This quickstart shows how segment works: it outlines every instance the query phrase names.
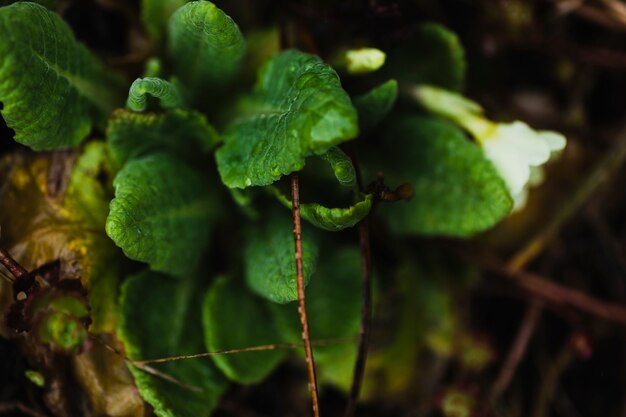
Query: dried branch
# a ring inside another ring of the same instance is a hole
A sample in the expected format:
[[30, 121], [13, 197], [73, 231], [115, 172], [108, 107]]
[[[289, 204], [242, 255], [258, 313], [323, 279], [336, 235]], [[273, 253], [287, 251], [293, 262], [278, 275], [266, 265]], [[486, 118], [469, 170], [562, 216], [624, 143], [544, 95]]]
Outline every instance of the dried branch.
[[362, 289], [361, 320], [360, 327], [359, 342], [357, 350], [357, 355], [354, 367], [352, 383], [344, 416], [347, 417], [352, 417], [354, 414], [362, 383], [364, 377], [372, 316], [372, 280], [371, 249], [369, 229], [369, 220], [367, 216], [359, 223], [359, 235], [361, 258], [361, 275]]
[[309, 389], [311, 394], [313, 417], [319, 417], [319, 401], [314, 360], [309, 330], [306, 308], [304, 286], [302, 235], [299, 194], [299, 181], [298, 174], [295, 172], [291, 174], [291, 186], [295, 249], [295, 256], [297, 279], [298, 308], [302, 329], [302, 335], [306, 359], [309, 384]]
[[0, 248], [0, 263], [12, 274], [15, 279], [19, 279], [26, 276], [29, 272], [24, 268], [14, 259], [10, 255], [4, 248]]

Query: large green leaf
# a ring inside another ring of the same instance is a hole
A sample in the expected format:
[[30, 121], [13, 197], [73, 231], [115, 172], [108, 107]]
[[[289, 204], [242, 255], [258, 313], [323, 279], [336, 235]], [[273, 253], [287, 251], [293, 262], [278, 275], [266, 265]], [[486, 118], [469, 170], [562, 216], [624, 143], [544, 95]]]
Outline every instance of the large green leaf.
[[170, 18], [174, 12], [188, 2], [190, 0], [142, 0], [141, 5], [141, 14], [142, 20], [147, 31], [151, 38], [159, 45], [165, 38], [167, 26]]
[[203, 157], [219, 142], [219, 135], [202, 114], [194, 111], [177, 109], [163, 113], [137, 113], [121, 109], [114, 112], [107, 127], [107, 137], [111, 155], [115, 163], [120, 166], [129, 160], [160, 151], [178, 155], [187, 160], [195, 160]]
[[177, 158], [163, 154], [156, 154], [128, 162], [114, 179], [115, 197], [111, 202], [110, 211], [106, 224], [107, 233], [129, 258], [148, 263], [153, 270], [163, 272], [182, 277], [189, 274], [195, 270], [206, 247], [210, 235], [215, 204], [208, 189], [203, 177]]
[[[286, 303], [297, 299], [297, 290], [296, 267], [295, 263], [293, 225], [291, 221], [291, 215], [286, 212], [280, 212], [275, 214], [262, 224], [258, 222], [249, 235], [245, 251], [246, 281], [252, 290], [266, 299], [279, 303]], [[304, 274], [305, 285], [307, 285], [316, 265], [318, 250], [315, 240], [309, 232], [305, 230], [302, 235]]]
[[76, 41], [69, 27], [54, 13], [37, 4], [23, 2], [0, 8], [0, 100], [4, 105], [2, 114], [8, 126], [15, 130], [15, 140], [38, 150], [66, 148], [78, 145], [88, 134], [94, 124], [103, 125], [106, 117], [114, 108], [123, 102], [123, 90], [118, 79], [105, 71], [85, 47]]
[[191, 93], [202, 93], [209, 87], [219, 86], [232, 77], [235, 73], [245, 53], [245, 42], [243, 36], [231, 18], [209, 1], [195, 1], [186, 4], [178, 9], [171, 18], [169, 24], [169, 55], [175, 69], [176, 76], [189, 88]]
[[[259, 346], [279, 343], [282, 339], [272, 319], [271, 312], [263, 300], [252, 295], [241, 282], [232, 279], [220, 278], [213, 283], [204, 300], [203, 309], [203, 319], [205, 334], [205, 341], [208, 351], [213, 352]], [[234, 381], [245, 384], [257, 383], [264, 379], [279, 363], [285, 356], [286, 350], [273, 350], [253, 352], [244, 352], [232, 354], [211, 356], [216, 365], [229, 378]]]
[[[204, 352], [202, 340], [201, 311], [201, 293], [198, 289], [195, 277], [189, 275], [185, 280], [174, 281], [167, 277], [154, 272], [147, 271], [127, 279], [122, 288], [118, 334], [124, 345], [127, 356], [135, 360], [144, 360]], [[226, 381], [208, 357], [201, 359], [186, 359], [152, 366], [160, 372], [176, 379], [180, 383], [175, 383], [158, 376], [150, 374], [134, 366], [130, 366], [140, 393], [144, 400], [153, 406], [155, 414], [160, 417], [187, 417], [208, 416], [226, 387]]]
[[[360, 256], [357, 248], [334, 248], [334, 251], [322, 251], [319, 265], [306, 291], [306, 301], [310, 332], [312, 340], [342, 339], [339, 344], [315, 347], [314, 352], [320, 380], [344, 388], [349, 387], [356, 353], [356, 343], [360, 325], [361, 282], [360, 273]], [[301, 336], [301, 327], [296, 306], [292, 304], [281, 306], [272, 303], [271, 308], [282, 331], [290, 340], [299, 340]]]
[[389, 184], [409, 182], [412, 186], [414, 195], [411, 201], [382, 206], [381, 214], [385, 215], [392, 229], [399, 234], [422, 234], [429, 235], [470, 236], [491, 227], [508, 214], [512, 207], [512, 200], [503, 181], [493, 165], [485, 156], [481, 148], [466, 138], [458, 128], [441, 120], [424, 116], [408, 116], [398, 120], [385, 131], [386, 145], [380, 152], [385, 155], [384, 171], [386, 180]]
[[361, 131], [366, 131], [371, 129], [377, 125], [388, 115], [396, 101], [398, 93], [398, 84], [396, 80], [390, 80], [357, 97], [353, 101], [354, 105], [358, 111], [359, 117], [359, 124]]
[[397, 79], [401, 84], [433, 84], [451, 90], [460, 91], [463, 86], [465, 74], [465, 68], [464, 51], [456, 34], [436, 23], [427, 23], [419, 26], [413, 36], [394, 49], [389, 53], [386, 65], [381, 69], [381, 76]]
[[314, 56], [294, 50], [290, 50], [278, 54], [268, 61], [259, 73], [255, 93], [246, 104], [245, 114], [231, 125], [225, 135], [225, 145], [217, 151], [217, 162], [223, 183], [232, 188], [245, 188], [249, 186], [271, 184], [282, 176], [301, 169], [305, 163], [305, 158], [311, 155], [325, 153], [333, 146], [358, 136], [357, 115], [334, 70]]

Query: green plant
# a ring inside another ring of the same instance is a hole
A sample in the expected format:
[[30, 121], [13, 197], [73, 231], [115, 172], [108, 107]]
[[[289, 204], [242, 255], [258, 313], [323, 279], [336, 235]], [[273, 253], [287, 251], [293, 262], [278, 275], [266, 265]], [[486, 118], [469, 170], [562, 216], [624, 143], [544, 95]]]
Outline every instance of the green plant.
[[[76, 298], [83, 320], [85, 304], [91, 306], [89, 330], [97, 342], [113, 334], [120, 342], [141, 397], [161, 416], [208, 416], [231, 381], [248, 385], [262, 381], [289, 355], [285, 349], [270, 349], [269, 345], [299, 347], [302, 331], [294, 301], [304, 302], [298, 290], [298, 277], [307, 288], [306, 310], [314, 346], [314, 353], [319, 380], [347, 390], [353, 382], [353, 365], [363, 366], [362, 355], [357, 361], [357, 340], [362, 319], [360, 267], [363, 261], [365, 277], [371, 275], [367, 220], [373, 213], [390, 235], [397, 237], [399, 263], [411, 270], [411, 251], [401, 240], [406, 236], [440, 236], [466, 238], [491, 228], [510, 213], [514, 201], [527, 189], [531, 168], [547, 163], [552, 151], [564, 148], [563, 138], [550, 132], [557, 145], [548, 147], [526, 124], [523, 134], [504, 132], [500, 135], [521, 148], [535, 140], [513, 181], [507, 165], [490, 152], [489, 131], [497, 126], [484, 118], [478, 105], [460, 96], [465, 70], [462, 48], [455, 35], [438, 24], [421, 24], [412, 39], [388, 52], [387, 62], [378, 70], [383, 54], [376, 49], [376, 62], [351, 71], [336, 50], [335, 68], [316, 55], [293, 48], [246, 49], [245, 37], [235, 22], [211, 2], [143, 0], [144, 24], [156, 47], [145, 76], [128, 83], [127, 74], [112, 74], [77, 40], [60, 17], [39, 4], [20, 2], [0, 8], [0, 95], [3, 116], [18, 142], [36, 151], [6, 156], [0, 166], [7, 179], [0, 186], [2, 239], [12, 243], [11, 253], [29, 271], [59, 258], [61, 281], [79, 280], [88, 299]], [[64, 151], [76, 159], [65, 172], [67, 180], [62, 199], [51, 198], [50, 176]], [[44, 320], [41, 342], [56, 352], [61, 342], [76, 353], [86, 348], [84, 336], [67, 342], [67, 332], [55, 338], [53, 325]], [[155, 359], [247, 348], [267, 345], [267, 350], [154, 363]], [[437, 311], [451, 309], [449, 300], [431, 288]], [[301, 248], [294, 251], [293, 227], [302, 219]], [[449, 337], [431, 334], [434, 346], [448, 350]], [[14, 303], [26, 328], [33, 319], [18, 301]], [[359, 225], [362, 251], [351, 235], [339, 232]], [[400, 323], [400, 334], [410, 342], [414, 335]], [[302, 201], [291, 214], [292, 201], [301, 189]], [[34, 289], [29, 298], [50, 301]], [[302, 255], [302, 270], [297, 275], [295, 259]], [[248, 86], [251, 72], [257, 74], [254, 88]], [[455, 326], [451, 318], [442, 329]]]

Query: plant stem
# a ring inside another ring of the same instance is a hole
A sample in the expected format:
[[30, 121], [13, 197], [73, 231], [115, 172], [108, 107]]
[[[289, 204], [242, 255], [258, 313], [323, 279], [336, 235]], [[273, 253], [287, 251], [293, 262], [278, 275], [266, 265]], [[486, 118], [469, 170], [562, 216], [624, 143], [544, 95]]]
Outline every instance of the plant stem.
[[508, 265], [511, 270], [520, 270], [542, 252], [550, 241], [567, 221], [582, 208], [597, 189], [613, 176], [616, 171], [622, 166], [626, 157], [626, 126], [614, 144], [597, 163], [585, 180], [562, 205], [552, 217], [545, 227], [512, 258]]
[[[622, 164], [626, 158], [626, 127], [624, 127], [611, 147], [597, 163], [585, 180], [551, 218], [545, 227], [520, 251], [507, 263], [506, 272], [511, 276], [517, 276], [522, 268], [538, 256], [566, 222], [582, 208], [598, 188], [609, 180]], [[504, 392], [524, 354], [538, 320], [542, 307], [537, 303], [528, 308], [526, 317], [518, 329], [518, 333], [496, 380], [490, 392], [490, 403], [494, 402], [500, 394]], [[522, 286], [526, 286], [529, 291], [540, 291], [544, 298], [553, 301], [557, 301], [552, 291], [561, 287], [545, 280], [528, 280], [529, 274], [524, 273], [524, 277], [517, 281]], [[599, 305], [589, 300], [598, 301], [583, 294], [582, 298], [577, 295], [568, 299], [569, 303], [606, 318], [613, 318], [607, 315], [601, 301]], [[571, 295], [571, 290], [557, 292], [560, 296]], [[536, 315], [537, 319], [532, 318]]]
[[626, 307], [621, 305], [605, 302], [580, 291], [560, 285], [550, 280], [528, 272], [520, 271], [513, 273], [502, 271], [504, 273], [509, 275], [522, 288], [542, 299], [557, 304], [573, 306], [594, 316], [626, 325]]
[[537, 397], [533, 403], [533, 410], [531, 414], [532, 417], [544, 417], [549, 415], [550, 406], [558, 387], [559, 383], [559, 378], [572, 362], [575, 357], [568, 339], [558, 354], [546, 371], [543, 372], [541, 384], [539, 388]]
[[[346, 406], [345, 417], [353, 417], [364, 377], [369, 339], [372, 317], [372, 265], [369, 214], [359, 224], [359, 242], [361, 258], [361, 299], [361, 317], [359, 338], [351, 388]], [[360, 193], [364, 192], [364, 186], [359, 161], [354, 150], [350, 148], [353, 163], [357, 179], [357, 183]]]
[[358, 348], [357, 349], [357, 355], [354, 367], [352, 384], [345, 413], [345, 417], [352, 417], [354, 414], [364, 375], [367, 356], [367, 350], [369, 342], [369, 337], [372, 318], [372, 286], [371, 249], [369, 231], [369, 221], [367, 216], [359, 223], [359, 237], [361, 257], [361, 271], [362, 293], [361, 318]]
[[[303, 348], [304, 343], [300, 342], [294, 343], [279, 343], [240, 348], [229, 349], [218, 351], [168, 357], [142, 360], [133, 360], [125, 357], [123, 358], [133, 364], [139, 364], [144, 365], [149, 364], [173, 362], [180, 360], [200, 358], [223, 355], [227, 355], [250, 352], [254, 352], [285, 349]], [[330, 346], [345, 343], [350, 343], [354, 342], [355, 338], [342, 338], [340, 339], [327, 339], [310, 342], [314, 346]]]
[[293, 172], [291, 176], [292, 209], [293, 213], [295, 254], [297, 281], [298, 308], [302, 329], [302, 336], [306, 359], [309, 384], [309, 389], [311, 394], [313, 417], [319, 417], [319, 403], [315, 367], [307, 317], [306, 308], [304, 286], [303, 256], [301, 218], [300, 212], [299, 189], [299, 180], [297, 172]]
[[527, 308], [525, 312], [517, 334], [498, 376], [491, 389], [489, 396], [491, 402], [497, 399], [505, 390], [508, 386], [515, 372], [519, 363], [523, 357], [527, 346], [542, 312], [542, 306], [540, 302], [534, 300]]
[[21, 266], [18, 262], [13, 259], [7, 251], [0, 247], [0, 263], [16, 278], [14, 279], [19, 279], [27, 275], [28, 275], [28, 271]]

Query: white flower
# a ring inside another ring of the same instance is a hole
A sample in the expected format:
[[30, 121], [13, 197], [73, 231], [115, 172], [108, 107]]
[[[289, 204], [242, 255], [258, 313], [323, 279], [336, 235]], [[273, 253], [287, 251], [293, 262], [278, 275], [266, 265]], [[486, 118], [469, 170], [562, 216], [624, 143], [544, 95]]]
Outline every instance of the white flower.
[[482, 145], [486, 156], [490, 159], [507, 185], [511, 194], [515, 200], [518, 195], [522, 194], [530, 183], [532, 168], [537, 168], [548, 162], [552, 154], [562, 150], [567, 142], [564, 137], [554, 132], [535, 131], [523, 122], [517, 121], [509, 124], [495, 124], [490, 132], [482, 136], [476, 136], [477, 141]]
[[491, 160], [498, 172], [505, 182], [515, 203], [516, 208], [522, 207], [525, 202], [528, 186], [540, 184], [543, 174], [541, 166], [548, 162], [552, 156], [564, 149], [566, 145], [566, 140], [564, 136], [556, 132], [550, 131], [535, 131], [525, 123], [518, 121], [511, 123], [498, 123], [490, 121], [483, 116], [481, 107], [476, 103], [454, 93], [431, 86], [420, 86], [415, 90], [415, 95], [423, 106], [430, 111], [455, 122], [468, 131], [482, 147], [487, 158]]

